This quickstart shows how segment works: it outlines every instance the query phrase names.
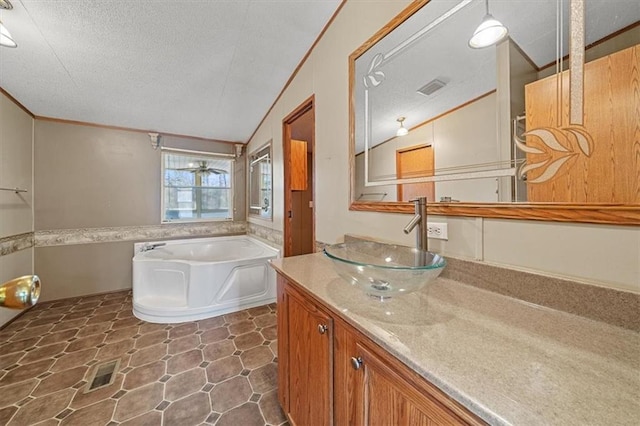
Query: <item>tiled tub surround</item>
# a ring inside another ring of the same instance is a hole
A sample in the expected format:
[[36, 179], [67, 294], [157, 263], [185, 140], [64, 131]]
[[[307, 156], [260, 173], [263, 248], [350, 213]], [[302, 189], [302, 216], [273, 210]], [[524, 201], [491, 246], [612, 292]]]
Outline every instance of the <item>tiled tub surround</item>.
[[283, 244], [283, 235], [282, 231], [277, 230], [264, 226], [251, 222], [247, 222], [247, 234], [257, 237], [262, 240], [268, 243], [277, 247], [281, 247]]
[[[283, 232], [251, 222], [247, 222], [247, 234], [257, 238], [268, 244], [280, 249], [284, 246], [283, 237]], [[315, 247], [315, 252], [321, 251], [327, 244], [316, 240]]]
[[635, 425], [640, 414], [640, 334], [634, 331], [528, 303], [445, 278], [439, 278], [424, 291], [408, 294], [379, 303], [337, 276], [329, 260], [321, 252], [316, 254], [280, 259], [273, 262], [275, 268], [330, 309], [334, 315], [341, 317], [446, 393], [491, 424], [501, 425], [520, 424], [598, 424]]
[[[146, 323], [132, 317], [130, 292], [108, 294], [39, 304], [0, 332], [0, 424], [17, 425], [163, 425], [278, 425], [286, 422], [277, 402], [276, 366], [277, 356], [275, 305], [263, 306], [205, 320], [172, 325]], [[120, 359], [120, 365], [113, 384], [84, 394], [85, 386], [96, 366], [112, 359]]]
[[0, 238], [0, 256], [3, 256], [11, 254], [20, 250], [26, 249], [34, 246], [34, 232], [29, 232], [16, 235]]
[[217, 222], [173, 223], [158, 225], [76, 229], [66, 229], [39, 231], [35, 231], [35, 246], [40, 247], [76, 244], [101, 243], [125, 241], [155, 240], [159, 239], [193, 237], [200, 236], [204, 237], [245, 234], [247, 229], [246, 221], [219, 221]]

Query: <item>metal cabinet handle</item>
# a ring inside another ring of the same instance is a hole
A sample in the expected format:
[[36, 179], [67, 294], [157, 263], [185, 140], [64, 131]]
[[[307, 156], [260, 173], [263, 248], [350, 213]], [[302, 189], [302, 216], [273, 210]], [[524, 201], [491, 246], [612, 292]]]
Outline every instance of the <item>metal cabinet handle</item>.
[[325, 334], [327, 332], [328, 328], [328, 326], [324, 324], [319, 324], [318, 327], [318, 332], [321, 334]]
[[351, 364], [354, 370], [359, 370], [363, 364], [363, 361], [361, 357], [351, 357]]

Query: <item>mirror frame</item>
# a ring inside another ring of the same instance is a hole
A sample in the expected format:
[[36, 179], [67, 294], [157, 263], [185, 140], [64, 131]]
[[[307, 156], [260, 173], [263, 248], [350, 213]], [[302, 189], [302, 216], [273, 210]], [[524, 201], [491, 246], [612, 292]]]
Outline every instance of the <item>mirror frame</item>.
[[[274, 212], [273, 211], [273, 146], [272, 139], [271, 139], [251, 152], [247, 154], [247, 186], [248, 190], [247, 195], [247, 216], [250, 217], [266, 221], [273, 221]], [[252, 157], [267, 149], [268, 149], [268, 153], [270, 165], [271, 183], [271, 188], [270, 192], [271, 196], [270, 202], [271, 204], [269, 209], [270, 213], [267, 217], [251, 212], [251, 201], [252, 179], [252, 173], [251, 169]]]
[[[428, 204], [428, 214], [471, 217], [568, 222], [626, 225], [640, 225], [640, 204], [603, 203], [586, 204], [566, 203], [474, 203], [468, 202], [442, 203], [438, 202]], [[428, 3], [431, 0], [415, 0], [365, 42], [349, 56], [349, 145], [350, 205], [349, 210], [388, 213], [414, 213], [414, 204], [407, 202], [371, 202], [359, 201], [355, 199], [355, 113], [355, 63], [356, 59]]]

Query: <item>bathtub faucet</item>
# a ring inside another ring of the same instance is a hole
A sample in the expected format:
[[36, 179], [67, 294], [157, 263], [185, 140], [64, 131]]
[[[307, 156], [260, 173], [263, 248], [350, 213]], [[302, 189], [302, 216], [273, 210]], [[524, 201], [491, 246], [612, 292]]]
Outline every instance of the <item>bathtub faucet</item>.
[[164, 246], [167, 244], [165, 243], [145, 243], [140, 250], [140, 252], [144, 252], [152, 250], [158, 247]]

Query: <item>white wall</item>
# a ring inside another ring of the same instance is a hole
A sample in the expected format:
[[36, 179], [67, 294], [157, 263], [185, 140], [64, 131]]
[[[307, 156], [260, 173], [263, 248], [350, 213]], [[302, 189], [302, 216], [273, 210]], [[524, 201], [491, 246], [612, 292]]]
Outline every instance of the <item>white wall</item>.
[[[492, 93], [426, 124], [411, 130], [406, 136], [396, 137], [369, 150], [369, 181], [393, 180], [396, 176], [396, 150], [408, 147], [429, 144], [433, 147], [435, 175], [480, 170], [443, 170], [462, 166], [491, 163], [495, 165], [499, 160], [495, 122], [496, 116], [496, 94]], [[455, 200], [474, 202], [498, 202], [497, 178], [435, 182], [435, 200], [445, 197], [450, 197]], [[374, 196], [365, 197], [361, 201], [397, 201], [397, 185], [372, 186], [364, 187], [364, 153], [356, 157], [356, 195], [386, 192], [384, 200]]]
[[[0, 93], [0, 187], [25, 189], [29, 192], [16, 194], [10, 191], [0, 191], [0, 239], [6, 238], [25, 233], [33, 232], [33, 191], [32, 152], [33, 119], [2, 93]], [[33, 273], [33, 247], [15, 252], [0, 257], [0, 283], [22, 275], [28, 275]], [[0, 308], [0, 327], [21, 311]]]
[[[404, 244], [413, 244], [413, 235], [405, 236], [401, 230], [409, 219], [408, 215], [349, 211], [348, 55], [352, 52], [404, 8], [409, 1], [348, 1], [250, 142], [249, 151], [274, 138], [274, 221], [258, 223], [282, 231], [283, 212], [282, 121], [285, 116], [314, 93], [316, 104], [316, 240], [328, 243], [341, 241], [345, 233], [367, 235]], [[483, 260], [491, 263], [594, 283], [605, 286], [640, 292], [640, 227], [622, 227], [618, 226], [450, 217], [433, 217], [449, 224], [449, 241], [430, 241], [431, 248], [451, 256]]]

